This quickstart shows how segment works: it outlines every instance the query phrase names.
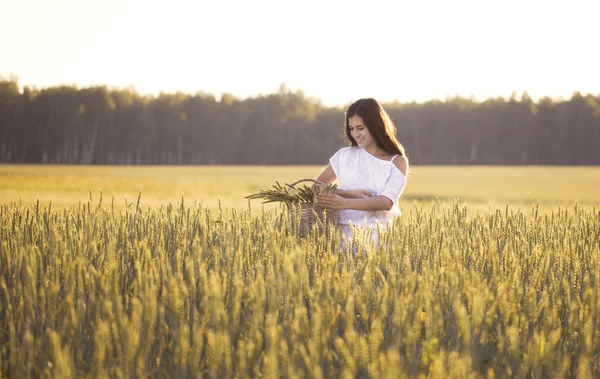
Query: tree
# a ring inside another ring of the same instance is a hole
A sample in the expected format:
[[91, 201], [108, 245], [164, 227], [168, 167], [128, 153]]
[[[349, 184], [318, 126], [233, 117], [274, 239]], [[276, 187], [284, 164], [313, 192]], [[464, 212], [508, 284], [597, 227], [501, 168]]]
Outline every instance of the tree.
[[[318, 100], [282, 85], [277, 93], [243, 99], [225, 93], [218, 101], [210, 94], [161, 94], [157, 97], [139, 95], [132, 89], [107, 89], [104, 85], [80, 89], [70, 86], [60, 86], [41, 89], [19, 88], [17, 79], [12, 77], [7, 80], [0, 78], [0, 159], [5, 162], [92, 164], [326, 164], [329, 157], [345, 143], [343, 109], [326, 107]], [[575, 94], [568, 101], [555, 101], [546, 97], [535, 102], [524, 92], [519, 98], [515, 93], [509, 99], [493, 98], [480, 102], [458, 97], [421, 103], [389, 103], [383, 105], [398, 128], [397, 134], [413, 164], [600, 164], [600, 150], [596, 146], [600, 138], [600, 96]]]

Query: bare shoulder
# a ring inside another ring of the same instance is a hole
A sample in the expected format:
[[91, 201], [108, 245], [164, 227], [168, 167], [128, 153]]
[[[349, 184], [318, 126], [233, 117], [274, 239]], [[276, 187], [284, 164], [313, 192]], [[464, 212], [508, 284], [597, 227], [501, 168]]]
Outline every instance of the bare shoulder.
[[392, 161], [397, 168], [398, 168], [406, 177], [409, 164], [408, 160], [405, 156], [399, 155], [398, 155]]

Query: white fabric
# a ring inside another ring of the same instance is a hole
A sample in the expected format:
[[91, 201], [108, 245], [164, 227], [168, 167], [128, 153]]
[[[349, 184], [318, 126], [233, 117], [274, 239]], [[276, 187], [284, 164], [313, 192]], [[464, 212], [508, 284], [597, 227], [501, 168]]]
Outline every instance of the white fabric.
[[338, 150], [330, 159], [330, 163], [338, 179], [338, 188], [345, 190], [362, 189], [372, 192], [377, 196], [387, 196], [393, 203], [392, 209], [388, 211], [370, 211], [344, 210], [340, 211], [338, 223], [345, 225], [349, 224], [374, 228], [379, 224], [383, 226], [402, 214], [398, 205], [399, 198], [403, 191], [406, 183], [406, 176], [393, 164], [393, 158], [389, 160], [382, 160], [372, 155], [359, 147], [348, 147]]

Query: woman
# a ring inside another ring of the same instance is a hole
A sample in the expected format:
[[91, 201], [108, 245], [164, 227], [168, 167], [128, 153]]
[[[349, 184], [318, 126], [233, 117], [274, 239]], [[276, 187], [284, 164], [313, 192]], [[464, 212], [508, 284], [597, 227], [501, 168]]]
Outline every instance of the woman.
[[383, 229], [396, 217], [401, 215], [398, 204], [399, 198], [405, 186], [408, 163], [404, 148], [396, 138], [396, 129], [392, 121], [379, 102], [371, 98], [355, 101], [346, 111], [345, 134], [351, 145], [336, 152], [330, 159], [329, 164], [318, 177], [318, 181], [329, 183], [338, 180], [338, 189], [332, 194], [320, 194], [317, 201], [325, 207], [340, 211], [338, 223], [347, 241], [352, 237], [352, 226], [370, 228], [378, 245], [377, 226]]

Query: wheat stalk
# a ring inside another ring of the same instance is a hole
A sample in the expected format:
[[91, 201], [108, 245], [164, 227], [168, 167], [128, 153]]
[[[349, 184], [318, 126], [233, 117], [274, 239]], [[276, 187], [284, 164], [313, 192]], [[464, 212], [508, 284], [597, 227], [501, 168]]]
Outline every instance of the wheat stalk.
[[286, 184], [283, 186], [277, 181], [272, 187], [272, 189], [260, 189], [259, 192], [246, 196], [247, 199], [263, 199], [262, 203], [283, 202], [287, 204], [310, 203], [314, 203], [317, 196], [322, 193], [333, 193], [337, 188], [337, 184], [329, 184], [323, 189], [319, 186], [314, 186], [310, 187], [305, 184], [297, 188]]

